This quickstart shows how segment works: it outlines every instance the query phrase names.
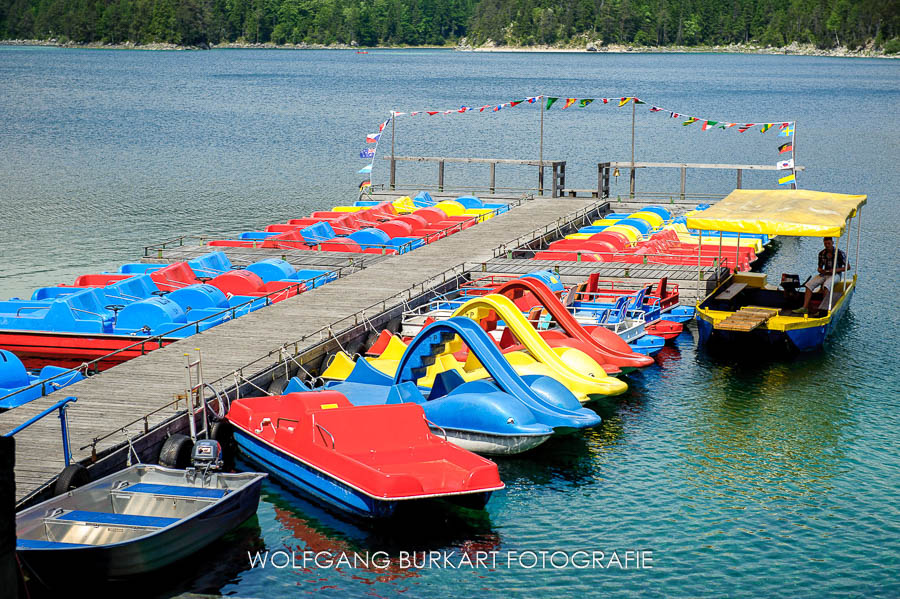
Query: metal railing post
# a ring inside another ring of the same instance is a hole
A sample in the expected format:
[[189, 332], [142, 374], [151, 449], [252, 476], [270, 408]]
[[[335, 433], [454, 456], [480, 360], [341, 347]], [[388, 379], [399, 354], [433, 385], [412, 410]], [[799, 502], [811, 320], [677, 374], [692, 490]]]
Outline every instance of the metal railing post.
[[[69, 439], [69, 435], [67, 415], [68, 402], [59, 407], [59, 416], [61, 427], [62, 442], [65, 464], [67, 467], [71, 464], [72, 456], [70, 450]], [[71, 397], [72, 401], [76, 401], [74, 397]]]

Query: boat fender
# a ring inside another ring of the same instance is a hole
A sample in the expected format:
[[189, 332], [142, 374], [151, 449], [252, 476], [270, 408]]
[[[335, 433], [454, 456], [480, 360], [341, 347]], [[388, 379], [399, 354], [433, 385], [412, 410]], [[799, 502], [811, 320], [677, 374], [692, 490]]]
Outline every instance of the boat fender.
[[172, 468], [183, 469], [190, 465], [191, 454], [193, 446], [191, 439], [187, 436], [183, 434], [176, 434], [169, 437], [164, 443], [160, 451], [158, 462], [161, 466]]
[[90, 477], [86, 468], [82, 464], [71, 464], [63, 469], [57, 479], [54, 485], [53, 495], [56, 496], [64, 494], [74, 489], [82, 486], [90, 482]]
[[288, 380], [282, 377], [272, 379], [272, 382], [268, 385], [267, 390], [268, 395], [282, 395], [288, 383]]
[[223, 464], [223, 468], [226, 472], [234, 469], [235, 465], [235, 460], [238, 450], [234, 435], [233, 425], [228, 420], [222, 420], [211, 425], [209, 438], [218, 441], [222, 450]]

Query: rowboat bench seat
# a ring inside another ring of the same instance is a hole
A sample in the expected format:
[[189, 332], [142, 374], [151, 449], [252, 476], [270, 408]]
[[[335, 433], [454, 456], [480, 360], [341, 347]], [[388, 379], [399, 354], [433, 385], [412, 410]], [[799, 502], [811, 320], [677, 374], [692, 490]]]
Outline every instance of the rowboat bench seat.
[[102, 512], [97, 512], [81, 510], [73, 510], [54, 517], [49, 517], [44, 521], [59, 522], [69, 522], [77, 524], [122, 526], [144, 528], [163, 528], [179, 521], [179, 518], [173, 518]]
[[75, 543], [57, 542], [53, 541], [29, 539], [17, 539], [16, 544], [16, 548], [42, 549], [51, 548], [64, 548], [87, 547], [90, 545]]
[[117, 493], [142, 493], [174, 497], [209, 499], [220, 499], [229, 493], [230, 489], [206, 488], [200, 488], [188, 486], [172, 485], [149, 483], [139, 483], [113, 490]]
[[733, 283], [723, 291], [717, 295], [715, 299], [720, 300], [729, 301], [733, 299], [742, 291], [747, 287], [747, 283]]

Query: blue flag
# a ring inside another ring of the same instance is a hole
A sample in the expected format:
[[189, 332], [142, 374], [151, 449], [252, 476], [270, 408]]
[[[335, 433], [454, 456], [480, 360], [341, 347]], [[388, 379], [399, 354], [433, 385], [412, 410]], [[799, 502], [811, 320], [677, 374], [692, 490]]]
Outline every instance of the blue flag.
[[359, 155], [360, 158], [370, 158], [374, 157], [374, 149], [372, 148], [367, 148], [363, 150], [362, 150]]

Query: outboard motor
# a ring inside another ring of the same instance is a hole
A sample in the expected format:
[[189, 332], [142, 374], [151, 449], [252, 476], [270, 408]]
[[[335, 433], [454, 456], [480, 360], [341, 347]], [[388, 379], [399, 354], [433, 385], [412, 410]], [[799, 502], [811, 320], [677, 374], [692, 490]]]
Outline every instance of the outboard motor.
[[192, 467], [205, 472], [212, 470], [218, 471], [222, 470], [223, 466], [222, 450], [219, 442], [213, 439], [203, 439], [197, 441], [192, 450], [191, 459]]

